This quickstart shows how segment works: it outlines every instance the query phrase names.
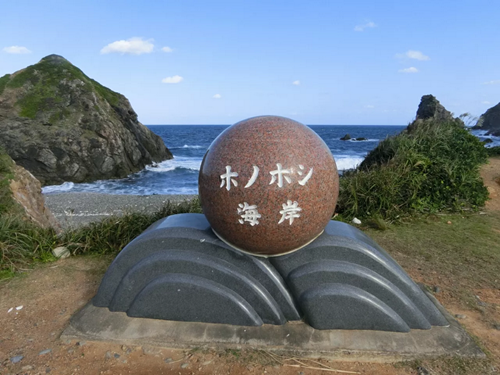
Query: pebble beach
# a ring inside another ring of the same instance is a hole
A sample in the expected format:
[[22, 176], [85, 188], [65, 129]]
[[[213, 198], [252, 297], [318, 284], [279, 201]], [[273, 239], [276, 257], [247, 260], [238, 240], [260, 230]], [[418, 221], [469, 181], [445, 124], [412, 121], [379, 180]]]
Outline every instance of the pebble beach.
[[100, 221], [105, 218], [114, 215], [119, 216], [131, 212], [152, 213], [157, 211], [168, 202], [175, 203], [180, 203], [184, 201], [193, 199], [197, 195], [123, 195], [92, 193], [76, 193], [45, 194], [45, 203], [61, 225], [63, 229], [69, 229], [81, 227], [90, 223]]

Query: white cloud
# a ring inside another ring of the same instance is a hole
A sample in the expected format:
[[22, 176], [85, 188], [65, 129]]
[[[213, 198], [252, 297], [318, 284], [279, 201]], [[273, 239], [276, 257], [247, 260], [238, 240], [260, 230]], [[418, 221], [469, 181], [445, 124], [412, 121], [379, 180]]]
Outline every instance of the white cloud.
[[373, 28], [377, 26], [375, 23], [370, 21], [365, 24], [355, 26], [354, 30], [360, 32], [364, 31], [364, 29], [369, 28]]
[[168, 53], [174, 52], [173, 51], [173, 49], [167, 46], [166, 46], [162, 48], [162, 51]]
[[493, 80], [491, 81], [483, 82], [484, 85], [491, 85], [500, 84], [500, 80]]
[[300, 80], [296, 80], [291, 83], [294, 85], [298, 85], [296, 86], [300, 85]]
[[215, 99], [220, 99], [223, 97], [219, 94], [216, 94], [212, 97]]
[[402, 69], [397, 72], [404, 73], [417, 73], [420, 71], [416, 68], [414, 67], [410, 67], [408, 68]]
[[422, 53], [421, 51], [410, 50], [403, 54], [396, 54], [396, 57], [401, 59], [405, 58], [414, 59], [421, 61], [425, 61], [430, 60], [430, 57]]
[[365, 108], [372, 109], [376, 107], [373, 105], [366, 105]]
[[163, 79], [162, 80], [163, 83], [167, 83], [172, 84], [180, 83], [183, 79], [184, 78], [178, 75], [174, 75], [176, 76], [167, 77]]
[[148, 40], [144, 40], [141, 38], [136, 37], [126, 40], [120, 40], [109, 44], [100, 50], [101, 54], [116, 53], [138, 55], [146, 53], [151, 53], [154, 48], [154, 44], [152, 43], [152, 39]]
[[482, 101], [482, 104], [486, 104], [487, 105], [491, 104], [491, 102], [487, 101]]
[[7, 47], [3, 48], [3, 51], [10, 54], [28, 54], [32, 52], [27, 48], [22, 46], [9, 46], [11, 47]]

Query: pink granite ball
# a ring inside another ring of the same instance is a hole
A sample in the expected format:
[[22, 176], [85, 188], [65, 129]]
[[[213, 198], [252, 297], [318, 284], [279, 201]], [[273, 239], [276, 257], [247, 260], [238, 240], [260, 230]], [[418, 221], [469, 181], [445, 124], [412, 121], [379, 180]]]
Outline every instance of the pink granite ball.
[[228, 128], [214, 140], [204, 157], [199, 174], [199, 192], [202, 208], [213, 230], [219, 238], [236, 249], [256, 255], [265, 256], [282, 255], [302, 248], [321, 234], [334, 213], [339, 189], [339, 177], [333, 156], [324, 142], [314, 131], [302, 124], [287, 118], [275, 116], [261, 116], [242, 121]]

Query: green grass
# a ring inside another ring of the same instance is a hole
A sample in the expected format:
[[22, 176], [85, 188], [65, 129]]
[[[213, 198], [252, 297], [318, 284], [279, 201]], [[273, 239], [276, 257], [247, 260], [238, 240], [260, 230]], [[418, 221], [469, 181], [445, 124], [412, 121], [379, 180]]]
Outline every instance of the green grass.
[[466, 307], [474, 300], [474, 289], [485, 288], [498, 288], [498, 270], [500, 270], [500, 231], [494, 230], [500, 228], [500, 212], [488, 212], [484, 214], [475, 213], [439, 215], [416, 219], [409, 223], [401, 223], [391, 226], [387, 231], [380, 231], [372, 229], [366, 229], [366, 233], [391, 254], [405, 269], [421, 269], [423, 274], [438, 275], [444, 285], [453, 292], [457, 300]]
[[442, 211], [459, 211], [463, 209], [476, 209], [483, 205], [489, 195], [479, 175], [479, 167], [487, 161], [487, 153], [482, 143], [462, 126], [454, 122], [437, 122], [428, 121], [412, 127], [412, 131], [405, 131], [398, 135], [384, 140], [372, 151], [355, 171], [346, 172], [341, 178], [337, 212], [345, 219], [378, 217], [390, 221], [418, 214], [427, 214]]
[[162, 218], [170, 215], [182, 213], [201, 213], [201, 208], [197, 199], [179, 204], [168, 203], [157, 212], [152, 214], [131, 213], [120, 217], [111, 217], [100, 222], [91, 224], [87, 226], [58, 235], [51, 229], [42, 229], [27, 221], [18, 215], [5, 214], [0, 216], [0, 279], [14, 276], [20, 269], [29, 267], [35, 263], [54, 260], [51, 251], [58, 246], [67, 246], [74, 255], [92, 254], [101, 255], [116, 255], [121, 249], [153, 223]]

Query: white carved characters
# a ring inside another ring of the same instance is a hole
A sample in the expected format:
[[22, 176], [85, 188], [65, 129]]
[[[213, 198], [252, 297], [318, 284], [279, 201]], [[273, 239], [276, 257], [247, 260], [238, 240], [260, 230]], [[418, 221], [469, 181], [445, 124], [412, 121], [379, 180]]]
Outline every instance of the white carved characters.
[[[282, 163], [276, 163], [276, 169], [269, 172], [271, 176], [270, 185], [276, 184], [279, 188], [285, 187], [285, 183], [292, 184], [292, 176], [296, 173], [298, 176], [297, 181], [299, 185], [304, 186], [311, 178], [314, 170], [311, 167], [304, 177], [305, 167], [300, 163], [298, 169], [292, 168], [283, 168]], [[262, 215], [258, 212], [257, 205], [253, 204], [251, 205], [246, 202], [238, 204], [237, 212], [239, 216], [238, 223], [243, 224], [247, 223], [253, 226], [258, 225]], [[287, 202], [282, 204], [282, 210], [278, 211], [281, 216], [278, 224], [288, 221], [291, 226], [295, 219], [299, 219], [302, 209], [297, 201], [287, 200]], [[238, 187], [237, 179], [239, 176], [238, 172], [232, 171], [232, 166], [225, 166], [225, 173], [220, 175], [221, 182], [220, 187], [230, 191], [231, 186]], [[260, 170], [259, 166], [253, 165], [253, 172], [251, 177], [244, 187], [246, 189], [251, 187], [257, 180]]]

